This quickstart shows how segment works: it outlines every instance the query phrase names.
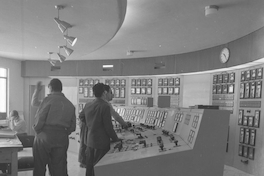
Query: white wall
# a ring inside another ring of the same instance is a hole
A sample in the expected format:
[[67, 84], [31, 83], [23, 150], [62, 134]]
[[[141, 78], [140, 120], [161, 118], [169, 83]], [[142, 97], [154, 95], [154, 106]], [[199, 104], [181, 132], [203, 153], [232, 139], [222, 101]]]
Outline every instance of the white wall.
[[197, 105], [210, 105], [211, 101], [210, 99], [211, 91], [211, 75], [209, 74], [202, 74], [198, 75], [190, 75], [184, 76], [183, 81], [181, 84], [183, 85], [182, 90], [181, 90], [183, 98], [182, 99], [182, 105], [183, 107], [187, 107]]
[[21, 76], [21, 61], [9, 59], [1, 58], [0, 56], [0, 67], [5, 68], [7, 68], [9, 72], [8, 73], [8, 84], [9, 90], [7, 100], [8, 98], [8, 104], [7, 108], [9, 107], [8, 111], [13, 110], [17, 110], [21, 112], [23, 112], [24, 96], [24, 80]]

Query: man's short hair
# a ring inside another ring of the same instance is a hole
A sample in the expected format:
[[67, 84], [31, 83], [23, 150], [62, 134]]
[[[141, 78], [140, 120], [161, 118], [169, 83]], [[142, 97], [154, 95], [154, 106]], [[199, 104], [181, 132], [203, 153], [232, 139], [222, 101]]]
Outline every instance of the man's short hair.
[[95, 97], [99, 98], [102, 97], [103, 94], [105, 90], [104, 85], [103, 83], [98, 83], [94, 85], [93, 88], [93, 92], [95, 96]]
[[10, 113], [11, 118], [13, 115], [15, 117], [19, 117], [18, 111], [14, 110], [13, 109]]
[[57, 92], [61, 92], [62, 90], [62, 84], [60, 80], [56, 78], [55, 78], [51, 80], [49, 84], [49, 87], [51, 87], [51, 90]]

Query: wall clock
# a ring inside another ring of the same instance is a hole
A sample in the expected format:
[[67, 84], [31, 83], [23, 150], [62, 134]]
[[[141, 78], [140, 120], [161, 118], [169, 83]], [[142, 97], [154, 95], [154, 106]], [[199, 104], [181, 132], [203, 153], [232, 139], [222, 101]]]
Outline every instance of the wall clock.
[[221, 51], [220, 55], [220, 59], [221, 63], [225, 63], [229, 60], [230, 56], [230, 50], [227, 48], [223, 48]]

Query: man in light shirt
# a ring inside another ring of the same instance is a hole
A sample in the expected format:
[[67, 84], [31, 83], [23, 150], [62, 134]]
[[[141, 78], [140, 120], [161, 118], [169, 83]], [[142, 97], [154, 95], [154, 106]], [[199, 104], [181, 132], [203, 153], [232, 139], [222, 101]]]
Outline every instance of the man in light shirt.
[[26, 132], [26, 123], [24, 119], [19, 116], [18, 111], [14, 110], [13, 109], [10, 113], [9, 118], [9, 126], [12, 131], [16, 132], [17, 137], [18, 136], [24, 135], [28, 134]]

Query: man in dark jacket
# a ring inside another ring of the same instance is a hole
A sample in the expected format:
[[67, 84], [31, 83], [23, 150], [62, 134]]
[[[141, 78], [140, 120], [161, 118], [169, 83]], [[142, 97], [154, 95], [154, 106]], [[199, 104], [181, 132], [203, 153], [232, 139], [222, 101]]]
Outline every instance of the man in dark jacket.
[[[78, 160], [80, 164], [80, 167], [86, 167], [86, 155], [85, 155], [87, 139], [88, 129], [86, 125], [85, 118], [84, 110], [83, 110], [82, 110], [79, 115], [80, 123], [79, 122], [80, 128], [80, 144], [79, 151]], [[119, 114], [115, 111], [113, 107], [109, 102], [110, 101], [113, 99], [113, 94], [109, 85], [104, 85], [104, 90], [106, 91], [104, 94], [104, 100], [109, 103], [110, 108], [110, 112], [112, 116], [118, 123], [122, 125], [123, 128], [128, 128], [128, 126], [127, 124]], [[88, 102], [87, 104], [86, 102], [84, 109], [85, 109], [86, 106], [90, 106], [93, 102]]]
[[111, 115], [110, 108], [109, 104], [104, 100], [105, 94], [107, 93], [104, 88], [104, 83], [99, 83], [93, 86], [93, 91], [96, 98], [93, 102], [85, 106], [84, 110], [86, 125], [88, 129], [88, 133], [86, 143], [87, 148], [86, 149], [86, 176], [94, 176], [94, 167], [105, 154], [109, 151], [110, 147], [110, 138], [114, 142], [120, 141], [115, 132], [113, 128]]
[[52, 176], [67, 176], [67, 152], [69, 144], [69, 134], [75, 131], [76, 125], [75, 107], [64, 95], [62, 92], [62, 82], [58, 79], [52, 79], [49, 84], [50, 93], [40, 104], [37, 112], [35, 118], [35, 123], [33, 127], [36, 133], [33, 148], [34, 163], [34, 167], [33, 176], [45, 176], [46, 166], [49, 162], [52, 167], [50, 170]]

